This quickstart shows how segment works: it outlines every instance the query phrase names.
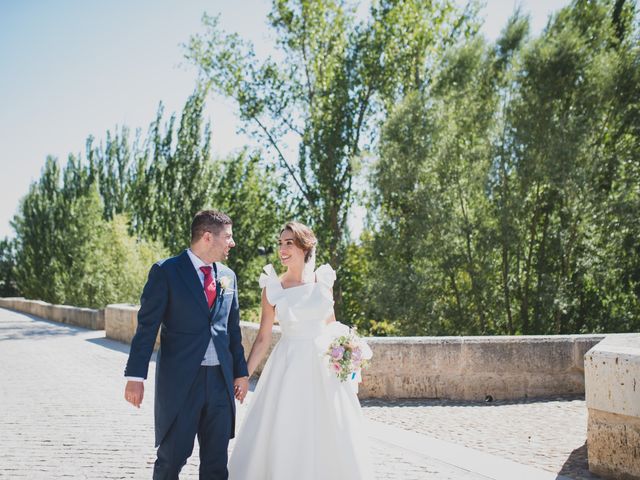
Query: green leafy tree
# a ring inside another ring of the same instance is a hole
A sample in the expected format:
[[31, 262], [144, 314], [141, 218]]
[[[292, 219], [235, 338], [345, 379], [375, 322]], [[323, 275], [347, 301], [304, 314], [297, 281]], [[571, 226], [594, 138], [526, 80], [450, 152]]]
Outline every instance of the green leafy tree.
[[[264, 143], [288, 178], [298, 201], [297, 217], [313, 226], [320, 241], [320, 260], [328, 260], [339, 269], [338, 282], [334, 289], [339, 316], [342, 302], [341, 270], [346, 244], [347, 218], [354, 199], [353, 183], [361, 153], [370, 146], [376, 137], [380, 118], [401, 96], [423, 84], [435, 49], [456, 41], [474, 28], [472, 10], [458, 12], [451, 1], [430, 2], [412, 1], [374, 1], [367, 19], [358, 19], [355, 13], [356, 3], [344, 1], [277, 0], [273, 2], [269, 23], [275, 32], [279, 56], [261, 61], [256, 58], [252, 47], [236, 35], [223, 33], [216, 18], [205, 16], [206, 33], [192, 38], [186, 55], [200, 68], [204, 84], [236, 102], [246, 130]], [[287, 152], [285, 143], [298, 145], [296, 158]]]
[[[181, 115], [179, 126], [174, 138], [174, 116], [169, 120], [163, 136], [160, 132], [162, 109], [159, 110], [157, 119], [152, 128], [152, 134], [149, 145], [152, 162], [144, 173], [144, 165], [137, 165], [136, 170], [140, 175], [132, 185], [136, 191], [135, 195], [143, 204], [136, 206], [138, 232], [161, 240], [173, 254], [177, 253], [188, 244], [190, 236], [190, 221], [198, 210], [208, 203], [208, 196], [211, 192], [210, 165], [210, 128], [203, 121], [204, 92], [196, 91], [187, 101]], [[146, 162], [149, 155], [138, 156], [138, 162]]]
[[[492, 136], [497, 127], [494, 115], [499, 96], [500, 71], [506, 64], [502, 55], [488, 48], [482, 40], [477, 39], [453, 50], [444, 58], [439, 72], [428, 91], [412, 95], [389, 117], [382, 136], [379, 161], [374, 170], [374, 204], [379, 210], [379, 230], [373, 239], [374, 281], [385, 294], [378, 302], [380, 319], [393, 319], [402, 331], [409, 334], [431, 333], [442, 334], [452, 331], [469, 334], [490, 333], [496, 331], [491, 292], [496, 279], [493, 263], [496, 248], [492, 245], [493, 221], [487, 213], [490, 204], [486, 194], [487, 177], [491, 167]], [[407, 292], [411, 292], [411, 301], [406, 301]]]
[[229, 214], [233, 221], [237, 245], [228, 261], [240, 278], [240, 299], [242, 308], [256, 308], [261, 301], [255, 282], [266, 259], [258, 254], [259, 247], [273, 246], [275, 235], [290, 211], [288, 194], [281, 180], [272, 167], [264, 166], [258, 155], [245, 152], [223, 159], [212, 160], [210, 152], [211, 133], [208, 125], [203, 126], [204, 90], [197, 90], [188, 100], [182, 113], [178, 133], [174, 135], [174, 116], [164, 126], [162, 106], [151, 128], [150, 138], [144, 151], [134, 153], [137, 162], [132, 166], [130, 192], [132, 216], [132, 229], [140, 238], [153, 238], [163, 243], [173, 255], [190, 245], [190, 222], [197, 211], [207, 208], [219, 209]]
[[[138, 303], [150, 266], [159, 259], [168, 256], [167, 251], [161, 244], [137, 239], [128, 233], [129, 220], [125, 215], [116, 215], [109, 222], [95, 216], [96, 235], [90, 243], [83, 245], [83, 258], [75, 265], [74, 274], [75, 279], [66, 297], [69, 304], [100, 308], [112, 303]], [[99, 198], [94, 193], [86, 202], [99, 206]]]
[[[527, 21], [515, 15], [492, 47], [476, 39], [455, 47], [443, 58], [429, 87], [405, 100], [389, 117], [382, 135], [379, 161], [372, 175], [376, 210], [372, 241], [372, 282], [386, 294], [370, 298], [375, 310], [373, 318], [389, 321], [404, 333], [458, 334], [493, 333], [570, 333], [602, 331], [633, 331], [638, 329], [638, 222], [631, 218], [638, 204], [638, 50], [635, 4], [621, 1], [615, 3], [576, 1], [558, 13], [539, 39], [527, 39]], [[412, 292], [412, 301], [406, 302], [407, 291]]]
[[[621, 80], [620, 74], [629, 58], [637, 57], [637, 38], [630, 29], [634, 6], [624, 2], [615, 3], [575, 1], [572, 5], [560, 11], [555, 20], [539, 39], [534, 40], [522, 57], [522, 67], [516, 78], [515, 91], [506, 114], [507, 138], [501, 161], [503, 172], [500, 189], [514, 207], [504, 219], [511, 236], [503, 236], [511, 272], [509, 284], [516, 302], [510, 315], [516, 319], [518, 330], [524, 333], [561, 333], [618, 329], [620, 316], [607, 306], [609, 296], [622, 297], [615, 289], [633, 287], [627, 282], [605, 290], [603, 280], [616, 270], [608, 240], [615, 217], [606, 190], [610, 180], [628, 172], [618, 169], [618, 160], [632, 157], [638, 141], [637, 132], [620, 121], [621, 116], [633, 108], [634, 91], [637, 99], [637, 76]], [[626, 88], [622, 97], [616, 85], [622, 81]], [[630, 310], [625, 323], [628, 330], [632, 315]], [[626, 217], [623, 225], [633, 228]]]
[[14, 217], [13, 226], [16, 233], [16, 280], [23, 295], [28, 298], [41, 299], [54, 303], [61, 303], [64, 299], [62, 275], [68, 269], [71, 252], [65, 252], [65, 239], [61, 227], [67, 224], [68, 219], [65, 213], [60, 185], [60, 170], [57, 162], [53, 157], [48, 157], [41, 176], [37, 183], [32, 184], [28, 193], [22, 200], [18, 214]]
[[138, 301], [149, 265], [167, 253], [160, 245], [137, 240], [129, 236], [126, 230], [127, 220], [119, 214], [108, 221], [104, 219], [104, 206], [95, 182], [88, 183], [87, 170], [71, 155], [67, 167], [61, 172], [55, 159], [49, 157], [40, 180], [32, 185], [14, 220], [16, 236], [15, 270], [18, 287], [27, 298], [40, 299], [53, 303], [99, 308], [109, 303]]
[[15, 279], [15, 258], [16, 254], [15, 249], [15, 241], [6, 237], [0, 241], [0, 296], [7, 297], [17, 296], [19, 293]]

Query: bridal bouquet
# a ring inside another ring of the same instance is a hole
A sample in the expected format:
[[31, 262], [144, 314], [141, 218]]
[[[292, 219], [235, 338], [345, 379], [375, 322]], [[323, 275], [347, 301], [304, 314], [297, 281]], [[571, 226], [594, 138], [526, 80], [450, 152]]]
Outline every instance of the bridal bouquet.
[[356, 380], [360, 381], [360, 370], [368, 365], [368, 361], [372, 358], [372, 352], [370, 348], [362, 338], [357, 335], [355, 328], [352, 328], [332, 340], [326, 352], [330, 370], [336, 374], [337, 378], [343, 382], [347, 380]]

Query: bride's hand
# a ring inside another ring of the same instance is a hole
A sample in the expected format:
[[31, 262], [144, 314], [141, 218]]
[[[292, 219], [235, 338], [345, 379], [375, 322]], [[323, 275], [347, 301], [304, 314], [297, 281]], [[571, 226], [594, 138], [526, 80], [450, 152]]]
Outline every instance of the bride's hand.
[[248, 377], [239, 377], [234, 380], [234, 394], [236, 399], [243, 403], [245, 397], [248, 391], [249, 386]]

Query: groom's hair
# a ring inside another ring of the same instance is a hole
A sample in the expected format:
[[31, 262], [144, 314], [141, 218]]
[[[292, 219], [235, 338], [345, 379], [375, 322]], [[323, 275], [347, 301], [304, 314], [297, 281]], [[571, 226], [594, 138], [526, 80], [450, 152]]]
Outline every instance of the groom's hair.
[[232, 225], [232, 221], [229, 216], [222, 212], [214, 210], [202, 210], [195, 215], [191, 225], [191, 243], [198, 241], [203, 236], [205, 232], [210, 232], [216, 235], [223, 229], [225, 225]]

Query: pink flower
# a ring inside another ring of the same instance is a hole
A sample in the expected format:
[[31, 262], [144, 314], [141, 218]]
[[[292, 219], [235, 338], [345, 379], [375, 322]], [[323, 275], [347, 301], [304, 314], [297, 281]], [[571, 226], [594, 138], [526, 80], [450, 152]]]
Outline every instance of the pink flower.
[[348, 335], [344, 334], [333, 339], [332, 343], [328, 347], [324, 354], [328, 357], [328, 369], [335, 374], [340, 381], [345, 382], [350, 378], [353, 379], [362, 368], [366, 368], [368, 364], [368, 359], [371, 358], [371, 351], [367, 345], [358, 336], [352, 329]]
[[345, 351], [345, 349], [341, 346], [337, 346], [339, 347], [334, 347], [331, 351], [331, 355], [334, 360], [338, 360], [342, 358]]

